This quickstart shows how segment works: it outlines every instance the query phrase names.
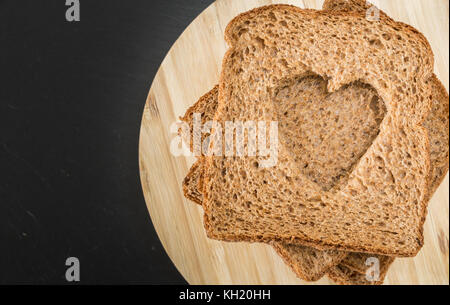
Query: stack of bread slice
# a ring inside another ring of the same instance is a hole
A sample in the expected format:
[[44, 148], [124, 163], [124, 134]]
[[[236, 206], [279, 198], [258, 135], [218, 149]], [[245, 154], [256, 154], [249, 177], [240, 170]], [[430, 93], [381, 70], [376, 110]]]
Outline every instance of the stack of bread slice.
[[[300, 278], [314, 282], [326, 274], [338, 284], [381, 284], [394, 258], [415, 256], [423, 245], [423, 226], [428, 202], [448, 171], [449, 111], [448, 93], [433, 73], [433, 54], [427, 41], [415, 28], [396, 22], [364, 0], [326, 0], [321, 11], [305, 10], [285, 5], [265, 6], [240, 15], [227, 26], [225, 37], [230, 47], [223, 60], [220, 83], [190, 108], [182, 118], [194, 133], [194, 114], [201, 114], [201, 122], [217, 121], [222, 127], [226, 121], [278, 121], [278, 147], [276, 164], [270, 167], [260, 166], [265, 158], [257, 155], [239, 157], [211, 154], [219, 145], [206, 134], [201, 135], [203, 142], [210, 142], [205, 155], [200, 156], [183, 181], [183, 190], [186, 197], [205, 208], [204, 225], [208, 237], [224, 241], [268, 242]], [[377, 12], [375, 20], [367, 17], [368, 10]]]

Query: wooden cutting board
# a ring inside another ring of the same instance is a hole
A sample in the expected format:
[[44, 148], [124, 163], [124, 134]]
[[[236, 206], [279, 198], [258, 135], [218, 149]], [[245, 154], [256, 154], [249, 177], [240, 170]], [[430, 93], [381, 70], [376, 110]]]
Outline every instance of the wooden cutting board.
[[[161, 66], [153, 82], [145, 106], [141, 128], [140, 149], [140, 168], [141, 180], [146, 202], [153, 224], [164, 247], [174, 264], [190, 284], [332, 284], [326, 276], [316, 283], [308, 283], [298, 279], [270, 247], [264, 244], [228, 243], [207, 239], [202, 224], [203, 210], [183, 197], [181, 183], [194, 159], [189, 157], [175, 157], [170, 152], [170, 142], [176, 135], [170, 127], [185, 111], [218, 82], [222, 58], [227, 48], [223, 38], [224, 29], [230, 20], [240, 13], [259, 6], [277, 3], [291, 4], [305, 8], [321, 9], [323, 1], [317, 0], [280, 1], [258, 0], [218, 0], [197, 17], [174, 44]], [[425, 228], [425, 246], [415, 258], [398, 258], [390, 269], [385, 284], [449, 284], [449, 183], [448, 176], [431, 200]], [[372, 2], [392, 17], [416, 27], [429, 39], [435, 55], [436, 73], [448, 90], [449, 52], [449, 0], [384, 0]]]

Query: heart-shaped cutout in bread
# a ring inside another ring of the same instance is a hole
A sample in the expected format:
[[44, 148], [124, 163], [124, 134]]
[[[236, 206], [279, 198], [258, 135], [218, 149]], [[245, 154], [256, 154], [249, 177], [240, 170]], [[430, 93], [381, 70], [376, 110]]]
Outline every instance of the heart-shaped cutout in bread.
[[291, 152], [303, 174], [320, 186], [323, 190], [328, 191], [348, 176], [352, 168], [371, 145], [379, 132], [379, 126], [386, 113], [384, 102], [379, 98], [376, 91], [371, 86], [358, 82], [347, 85], [332, 93], [327, 92], [327, 82], [321, 76], [310, 76], [299, 79], [295, 78], [275, 90], [274, 103], [278, 118], [280, 135], [286, 146]]

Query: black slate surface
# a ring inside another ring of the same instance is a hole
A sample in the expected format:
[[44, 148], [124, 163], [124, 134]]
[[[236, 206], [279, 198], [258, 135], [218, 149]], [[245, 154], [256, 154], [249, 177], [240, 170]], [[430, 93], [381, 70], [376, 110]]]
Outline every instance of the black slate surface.
[[156, 235], [146, 208], [139, 179], [138, 158], [138, 140], [142, 112], [150, 85], [158, 68], [169, 48], [191, 21], [213, 1], [209, 0], [94, 0], [81, 0], [81, 21], [67, 22], [65, 0], [0, 0], [0, 284], [65, 284], [66, 257], [75, 256], [81, 261], [81, 284], [125, 284], [129, 283], [178, 284], [185, 282], [164, 251]]

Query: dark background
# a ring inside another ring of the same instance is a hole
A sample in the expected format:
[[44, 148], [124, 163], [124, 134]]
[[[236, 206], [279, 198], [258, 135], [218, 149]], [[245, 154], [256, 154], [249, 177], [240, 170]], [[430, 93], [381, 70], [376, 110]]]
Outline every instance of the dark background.
[[65, 261], [70, 255], [79, 258], [81, 265], [81, 284], [174, 283], [186, 283], [164, 251], [153, 228], [141, 190], [138, 165], [138, 142], [141, 117], [147, 94], [156, 71], [171, 45], [194, 18], [213, 1], [209, 0], [81, 0], [81, 21], [68, 23], [65, 18], [65, 0], [0, 0], [0, 284], [56, 284], [65, 283]]

